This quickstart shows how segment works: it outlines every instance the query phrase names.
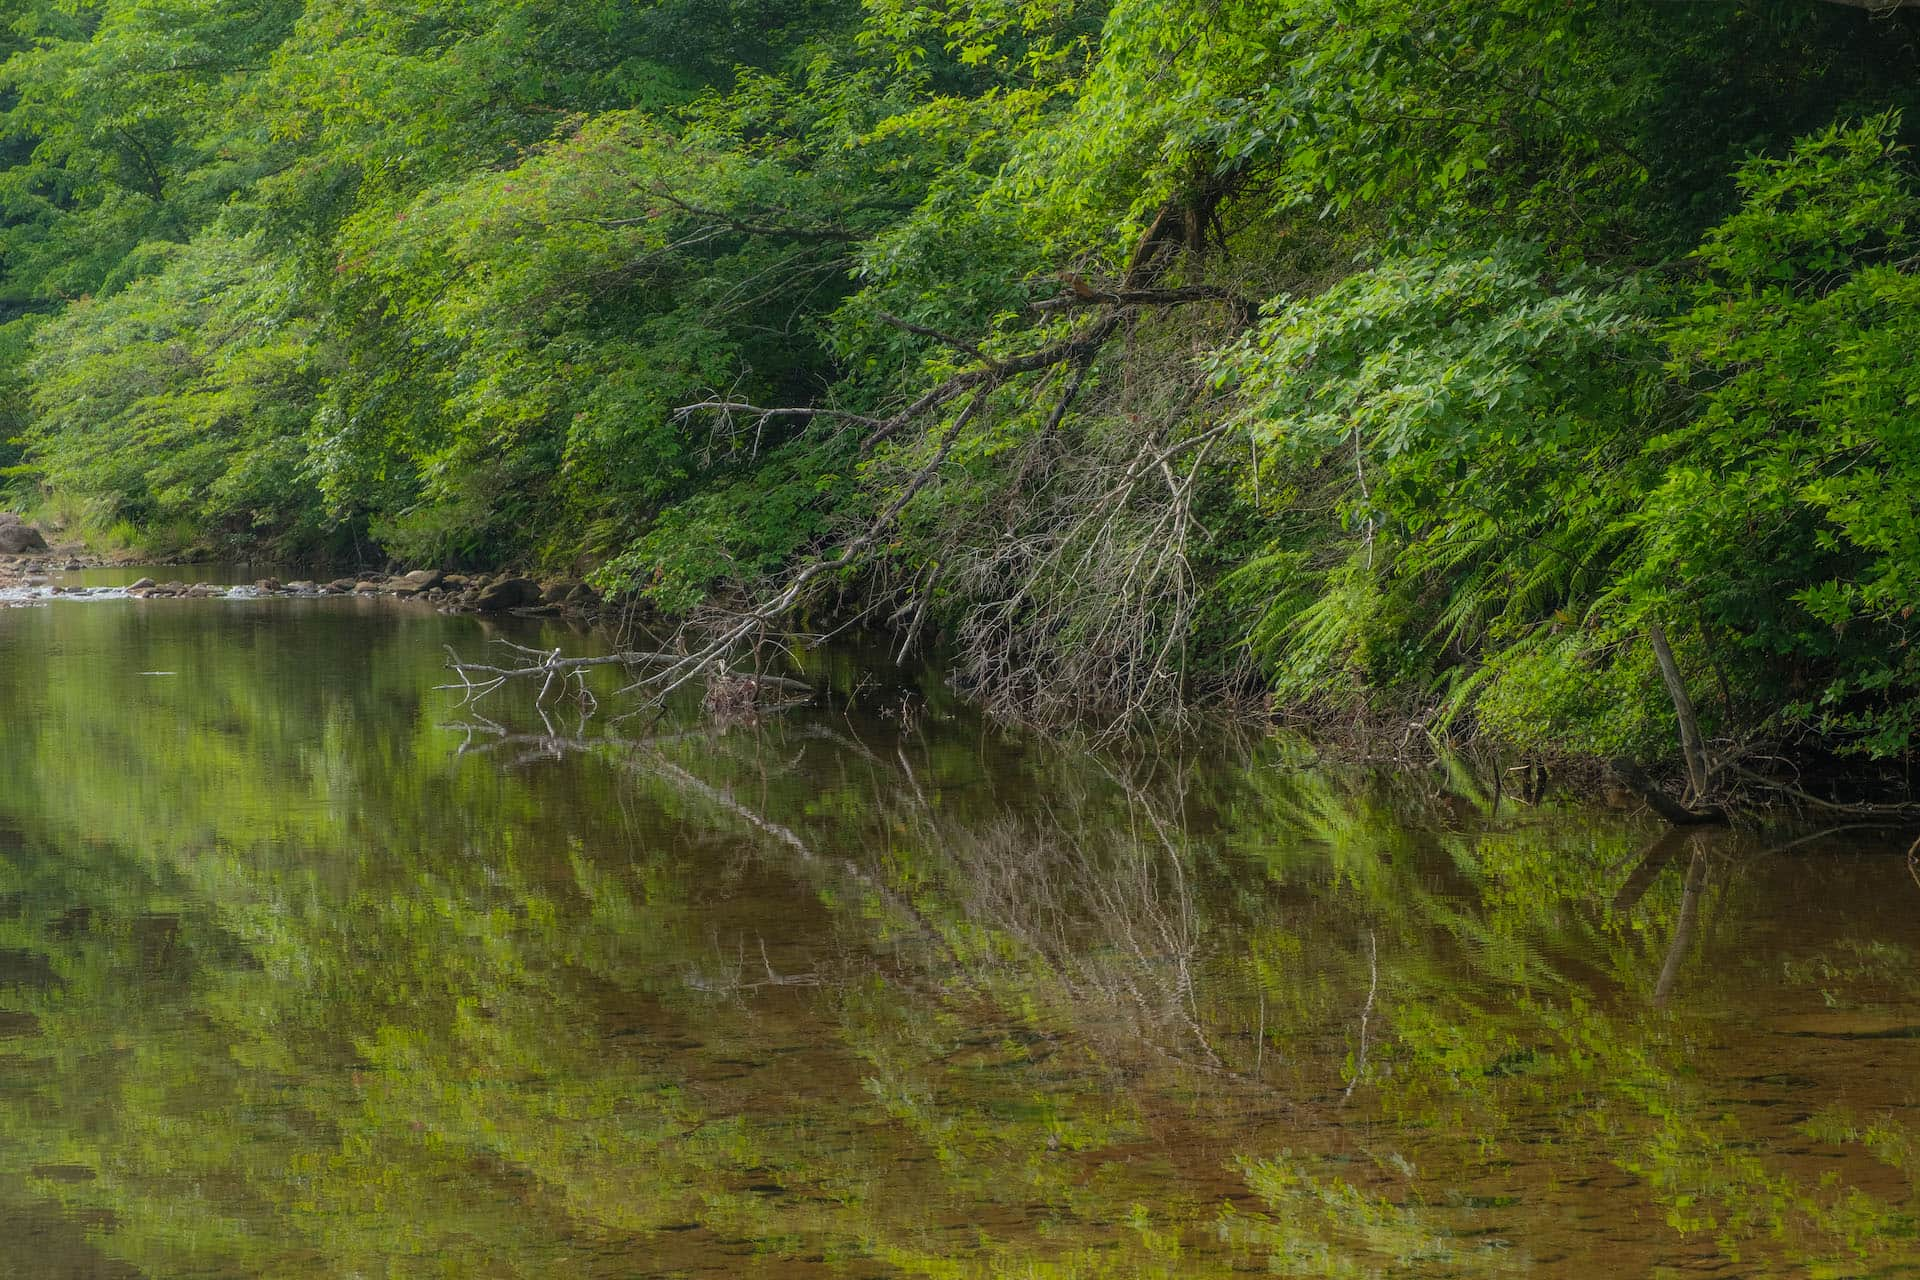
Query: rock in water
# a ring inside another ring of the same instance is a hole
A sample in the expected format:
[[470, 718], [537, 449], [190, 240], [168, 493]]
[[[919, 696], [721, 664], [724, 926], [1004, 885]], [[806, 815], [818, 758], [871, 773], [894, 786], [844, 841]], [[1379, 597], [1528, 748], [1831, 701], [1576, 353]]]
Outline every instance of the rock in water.
[[541, 602], [542, 592], [538, 584], [529, 579], [518, 577], [506, 577], [496, 581], [483, 590], [474, 601], [475, 607], [484, 611], [498, 611], [530, 606]]

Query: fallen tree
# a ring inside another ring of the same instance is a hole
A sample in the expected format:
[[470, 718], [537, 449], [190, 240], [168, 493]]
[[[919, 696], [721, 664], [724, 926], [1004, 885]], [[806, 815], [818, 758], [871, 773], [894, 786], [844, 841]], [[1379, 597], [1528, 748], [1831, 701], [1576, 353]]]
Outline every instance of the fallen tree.
[[[1197, 511], [1211, 457], [1236, 429], [1192, 352], [1231, 337], [1251, 325], [1257, 307], [1244, 293], [1219, 282], [1172, 283], [1173, 272], [1203, 273], [1211, 240], [1189, 229], [1213, 225], [1176, 199], [1152, 223], [1117, 274], [1062, 270], [1062, 290], [1029, 304], [1030, 324], [1011, 333], [968, 338], [881, 311], [879, 322], [932, 341], [960, 357], [960, 364], [891, 413], [856, 412], [831, 406], [764, 406], [718, 397], [683, 406], [682, 419], [714, 418], [723, 432], [757, 434], [776, 421], [801, 421], [856, 432], [880, 501], [868, 520], [736, 605], [698, 609], [676, 638], [674, 660], [649, 666], [632, 687], [657, 698], [773, 638], [792, 639], [791, 618], [852, 577], [860, 578], [863, 616], [888, 623], [903, 660], [938, 611], [957, 642], [953, 678], [991, 711], [1005, 716], [1124, 725], [1147, 711], [1180, 713], [1192, 675], [1187, 650], [1200, 595], [1190, 550], [1212, 536]], [[1101, 363], [1114, 345], [1124, 343], [1128, 378], [1103, 380]], [[955, 460], [992, 448], [996, 471], [985, 481]], [[974, 485], [969, 500], [951, 500], [939, 491], [946, 485]]]

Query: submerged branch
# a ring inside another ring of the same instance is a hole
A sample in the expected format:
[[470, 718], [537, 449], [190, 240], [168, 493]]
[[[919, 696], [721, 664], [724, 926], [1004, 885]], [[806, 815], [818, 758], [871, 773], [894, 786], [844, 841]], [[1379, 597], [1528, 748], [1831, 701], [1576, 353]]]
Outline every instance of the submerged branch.
[[1660, 816], [1676, 826], [1685, 826], [1723, 823], [1728, 820], [1725, 811], [1717, 806], [1696, 810], [1686, 806], [1660, 790], [1636, 763], [1623, 757], [1609, 762], [1609, 770], [1620, 783]]
[[1908, 802], [1870, 802], [1848, 803], [1824, 799], [1777, 778], [1773, 778], [1736, 764], [1729, 764], [1724, 767], [1762, 788], [1778, 792], [1795, 800], [1826, 812], [1850, 816], [1893, 815], [1913, 815], [1920, 812], [1920, 803]]
[[[543, 682], [535, 705], [545, 704], [556, 682], [576, 681], [576, 692], [590, 703], [592, 699], [582, 682], [586, 670], [597, 667], [664, 668], [670, 673], [678, 671], [691, 659], [699, 660], [694, 672], [706, 667], [716, 682], [726, 684], [731, 702], [757, 705], [762, 690], [783, 691], [811, 696], [815, 687], [803, 681], [757, 672], [731, 672], [712, 655], [692, 655], [653, 651], [627, 651], [587, 657], [563, 657], [561, 649], [538, 650], [496, 638], [495, 644], [533, 659], [510, 667], [463, 660], [451, 646], [445, 646], [449, 660], [446, 665], [460, 676], [460, 682], [435, 686], [436, 690], [461, 692], [463, 706], [477, 702], [510, 680], [540, 678]], [[644, 678], [622, 689], [623, 693], [647, 682]]]

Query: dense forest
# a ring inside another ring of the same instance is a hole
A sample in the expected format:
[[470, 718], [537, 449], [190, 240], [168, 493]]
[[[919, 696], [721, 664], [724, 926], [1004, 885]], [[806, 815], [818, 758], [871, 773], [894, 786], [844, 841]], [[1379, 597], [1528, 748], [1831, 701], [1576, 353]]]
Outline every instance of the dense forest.
[[938, 645], [959, 684], [1003, 712], [1105, 720], [1258, 691], [1283, 710], [1345, 721], [1400, 716], [1538, 753], [1676, 755], [1668, 651], [1718, 762], [1771, 751], [1904, 761], [1920, 732], [1920, 665], [1907, 639], [1920, 591], [1920, 191], [1906, 143], [1920, 120], [1920, 16], [1807, 0], [1690, 5], [1529, 0], [6, 0], [0, 87], [0, 460], [13, 501], [105, 545], [338, 562], [531, 567], [682, 618], [724, 601], [751, 620], [864, 616], [905, 647]]

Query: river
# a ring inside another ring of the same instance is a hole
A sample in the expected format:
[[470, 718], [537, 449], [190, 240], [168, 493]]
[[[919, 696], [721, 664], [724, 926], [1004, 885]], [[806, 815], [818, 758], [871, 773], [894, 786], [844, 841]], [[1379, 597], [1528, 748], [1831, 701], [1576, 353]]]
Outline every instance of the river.
[[1645, 818], [1557, 801], [1494, 803], [1467, 772], [1330, 769], [1287, 738], [1079, 750], [983, 724], [932, 684], [869, 676], [844, 655], [815, 667], [829, 697], [757, 724], [714, 725], [694, 707], [618, 721], [609, 677], [596, 716], [509, 687], [471, 709], [445, 691], [444, 645], [477, 657], [496, 636], [588, 653], [605, 639], [530, 620], [499, 624], [387, 600], [80, 600], [0, 610], [0, 1273], [10, 1277], [973, 1277], [1920, 1276], [1920, 891], [1901, 839], [1872, 831], [1723, 831], [1668, 837]]

